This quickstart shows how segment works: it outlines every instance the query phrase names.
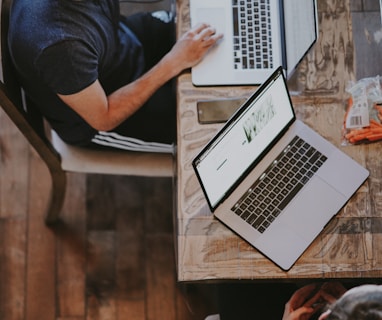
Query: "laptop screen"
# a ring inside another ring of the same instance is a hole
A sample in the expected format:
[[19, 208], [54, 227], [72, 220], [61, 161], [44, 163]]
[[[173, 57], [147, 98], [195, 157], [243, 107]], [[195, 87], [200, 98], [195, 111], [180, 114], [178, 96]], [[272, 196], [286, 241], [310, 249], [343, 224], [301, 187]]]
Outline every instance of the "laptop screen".
[[235, 114], [192, 162], [211, 209], [213, 210], [245, 176], [246, 172], [256, 164], [264, 155], [268, 149], [279, 137], [295, 118], [294, 113], [281, 68], [278, 69]]
[[286, 48], [286, 59], [288, 74], [294, 70], [302, 58], [314, 43], [317, 38], [317, 23], [316, 0], [305, 1], [297, 0], [288, 0], [283, 2], [284, 24], [285, 28], [284, 28]]

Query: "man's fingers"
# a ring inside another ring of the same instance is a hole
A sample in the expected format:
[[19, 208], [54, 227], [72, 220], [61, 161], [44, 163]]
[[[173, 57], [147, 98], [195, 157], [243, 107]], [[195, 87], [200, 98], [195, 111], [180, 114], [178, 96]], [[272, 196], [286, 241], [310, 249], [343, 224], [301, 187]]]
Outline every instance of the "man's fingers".
[[324, 291], [321, 294], [321, 295], [325, 301], [326, 301], [330, 304], [334, 303], [337, 299], [338, 298], [333, 297], [331, 294], [327, 293]]
[[193, 31], [198, 34], [203, 30], [209, 27], [210, 27], [210, 25], [206, 23], [199, 23], [197, 24], [190, 30]]
[[316, 289], [317, 289], [317, 284], [310, 284], [299, 289], [293, 294], [290, 300], [290, 302], [293, 308], [295, 308], [295, 309], [302, 306]]
[[307, 307], [302, 307], [295, 310], [291, 313], [291, 315], [290, 319], [293, 320], [298, 320], [303, 318], [304, 315], [307, 318], [313, 314], [315, 310], [313, 308]]
[[195, 39], [200, 41], [203, 42], [204, 47], [205, 46], [209, 46], [217, 41], [222, 38], [223, 34], [216, 34], [216, 29], [208, 24], [204, 23], [202, 23], [197, 25], [193, 28]]

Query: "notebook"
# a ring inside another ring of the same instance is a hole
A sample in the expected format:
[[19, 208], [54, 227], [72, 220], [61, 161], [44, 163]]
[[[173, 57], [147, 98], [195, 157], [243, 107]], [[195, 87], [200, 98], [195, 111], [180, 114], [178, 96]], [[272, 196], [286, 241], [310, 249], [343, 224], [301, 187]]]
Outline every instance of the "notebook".
[[193, 160], [192, 164], [211, 210], [217, 218], [284, 270], [290, 269], [295, 262], [322, 230], [329, 221], [347, 202], [369, 175], [368, 171], [301, 121], [296, 119], [282, 67], [280, 66], [232, 116], [223, 127]]
[[316, 41], [318, 33], [317, 7], [316, 0], [190, 0], [190, 19], [193, 26], [200, 22], [206, 22], [215, 27], [218, 33], [223, 33], [224, 37], [217, 45], [208, 52], [204, 59], [192, 69], [192, 82], [197, 86], [220, 85], [243, 85], [262, 84], [278, 66], [282, 65], [288, 78], [291, 75], [300, 61]]

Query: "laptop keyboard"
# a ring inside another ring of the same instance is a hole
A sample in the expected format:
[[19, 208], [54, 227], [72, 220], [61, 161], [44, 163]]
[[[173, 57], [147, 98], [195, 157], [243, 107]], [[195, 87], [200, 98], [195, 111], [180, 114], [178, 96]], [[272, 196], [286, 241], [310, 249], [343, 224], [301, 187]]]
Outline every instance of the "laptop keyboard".
[[233, 7], [234, 35], [233, 44], [234, 42], [234, 67], [239, 70], [252, 69], [273, 69], [272, 48], [272, 42], [270, 10], [270, 0], [232, 0]]
[[281, 153], [265, 171], [255, 183], [251, 186], [240, 200], [236, 203], [232, 209], [236, 214], [251, 225], [260, 232], [263, 233], [299, 191], [310, 179], [319, 168], [326, 160], [326, 156], [321, 153], [302, 139], [296, 136], [286, 148]]

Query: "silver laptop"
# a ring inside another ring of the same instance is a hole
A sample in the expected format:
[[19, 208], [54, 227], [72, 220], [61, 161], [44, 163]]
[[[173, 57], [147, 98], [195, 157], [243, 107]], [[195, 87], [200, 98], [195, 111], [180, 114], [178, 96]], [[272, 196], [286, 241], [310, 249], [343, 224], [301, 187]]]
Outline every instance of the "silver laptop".
[[317, 236], [328, 222], [345, 204], [367, 178], [369, 172], [302, 122], [296, 119], [283, 72], [280, 66], [265, 82], [233, 115], [217, 134], [193, 160], [193, 166], [212, 212], [220, 220], [284, 270], [288, 270]]
[[279, 65], [283, 66], [287, 77], [292, 74], [295, 68], [317, 39], [318, 32], [316, 0], [190, 0], [190, 16], [192, 25], [202, 22], [210, 23], [219, 33], [223, 33], [224, 37], [206, 56], [199, 64], [192, 68], [192, 81], [196, 86], [219, 85], [246, 85], [263, 83]]

